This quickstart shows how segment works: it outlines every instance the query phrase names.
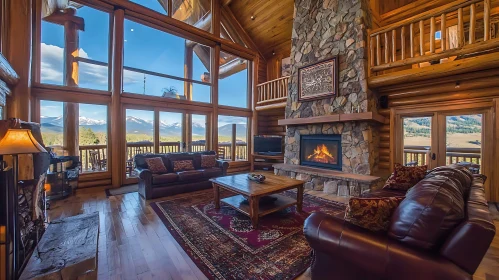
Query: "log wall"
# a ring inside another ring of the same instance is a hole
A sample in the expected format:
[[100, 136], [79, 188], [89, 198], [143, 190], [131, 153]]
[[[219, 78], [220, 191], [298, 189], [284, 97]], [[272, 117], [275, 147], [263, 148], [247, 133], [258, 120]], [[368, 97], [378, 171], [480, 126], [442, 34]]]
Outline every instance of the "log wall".
[[284, 108], [280, 108], [267, 111], [262, 111], [258, 113], [258, 130], [257, 135], [276, 135], [285, 136], [286, 132], [285, 126], [278, 125], [278, 119], [284, 119]]
[[[489, 104], [498, 104], [499, 100], [499, 81], [497, 77], [499, 74], [499, 69], [493, 69], [484, 71], [470, 73], [451, 76], [439, 79], [429, 79], [421, 82], [383, 87], [376, 90], [378, 97], [385, 96], [388, 98], [388, 107], [379, 109], [378, 112], [386, 118], [386, 123], [380, 127], [380, 139], [379, 152], [380, 156], [379, 169], [380, 174], [391, 173], [394, 162], [394, 153], [397, 144], [395, 139], [395, 118], [394, 111], [400, 109], [407, 109], [416, 112], [430, 106], [441, 105], [441, 107], [448, 106], [453, 106], [457, 109], [473, 102], [483, 102]], [[494, 183], [489, 183], [490, 188], [488, 191], [490, 201], [499, 201], [499, 187]], [[493, 153], [492, 158], [496, 160], [499, 158], [499, 149], [493, 148], [486, 153]], [[494, 132], [494, 140], [491, 140], [492, 146], [498, 146], [499, 134]], [[496, 113], [492, 122], [495, 127], [499, 124], [499, 115]], [[496, 166], [490, 166], [491, 170], [491, 174], [498, 174], [499, 170], [495, 170]], [[489, 178], [490, 182], [495, 182], [499, 177], [494, 175], [495, 178]]]

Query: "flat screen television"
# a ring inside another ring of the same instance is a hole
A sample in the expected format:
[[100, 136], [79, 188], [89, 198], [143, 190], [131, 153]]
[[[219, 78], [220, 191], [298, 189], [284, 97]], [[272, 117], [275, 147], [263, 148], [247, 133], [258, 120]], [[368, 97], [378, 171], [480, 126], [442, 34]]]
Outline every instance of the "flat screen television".
[[282, 141], [282, 137], [280, 136], [254, 136], [254, 149], [255, 153], [264, 154], [280, 154], [283, 152], [282, 149], [283, 148]]

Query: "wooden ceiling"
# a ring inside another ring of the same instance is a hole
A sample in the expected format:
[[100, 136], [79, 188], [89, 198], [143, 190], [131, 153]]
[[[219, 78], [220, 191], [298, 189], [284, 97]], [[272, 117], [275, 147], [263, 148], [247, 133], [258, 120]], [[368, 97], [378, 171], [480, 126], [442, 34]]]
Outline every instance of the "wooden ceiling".
[[[251, 38], [265, 58], [270, 58], [274, 52], [285, 57], [289, 56], [291, 51], [291, 37], [293, 21], [294, 7], [294, 0], [238, 0], [230, 1], [226, 0], [221, 2], [226, 3], [241, 25]], [[254, 15], [254, 20], [250, 19]]]

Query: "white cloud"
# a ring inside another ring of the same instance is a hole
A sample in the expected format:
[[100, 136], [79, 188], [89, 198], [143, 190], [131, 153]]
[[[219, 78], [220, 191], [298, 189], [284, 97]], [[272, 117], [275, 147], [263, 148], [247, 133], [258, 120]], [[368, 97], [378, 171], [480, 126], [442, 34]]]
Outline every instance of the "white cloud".
[[[63, 84], [64, 53], [64, 49], [60, 47], [43, 43], [41, 45], [41, 81], [45, 83], [50, 83]], [[108, 84], [108, 69], [107, 67], [86, 63], [80, 63], [79, 68], [79, 84], [91, 84], [102, 87]], [[133, 84], [141, 81], [141, 75], [138, 73], [130, 72], [124, 78], [124, 84]], [[79, 57], [90, 59], [87, 52], [80, 48], [79, 53]]]

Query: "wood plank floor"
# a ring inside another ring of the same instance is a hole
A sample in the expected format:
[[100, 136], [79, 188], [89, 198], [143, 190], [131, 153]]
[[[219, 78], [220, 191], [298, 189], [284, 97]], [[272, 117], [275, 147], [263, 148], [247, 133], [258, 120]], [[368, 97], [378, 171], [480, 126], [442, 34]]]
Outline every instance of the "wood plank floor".
[[[53, 202], [49, 211], [49, 220], [98, 211], [100, 215], [100, 227], [98, 261], [98, 279], [200, 279], [207, 279], [191, 260], [169, 232], [151, 208], [149, 204], [154, 201], [162, 201], [160, 199], [145, 201], [139, 197], [138, 193], [132, 193], [106, 198], [104, 187], [78, 190], [76, 195], [64, 200]], [[499, 233], [497, 233], [492, 245], [477, 271], [474, 279], [499, 280]], [[308, 191], [308, 193], [330, 199], [341, 200], [345, 199], [326, 195], [321, 192]], [[307, 271], [298, 279], [310, 279]], [[499, 230], [499, 221], [495, 225]]]

